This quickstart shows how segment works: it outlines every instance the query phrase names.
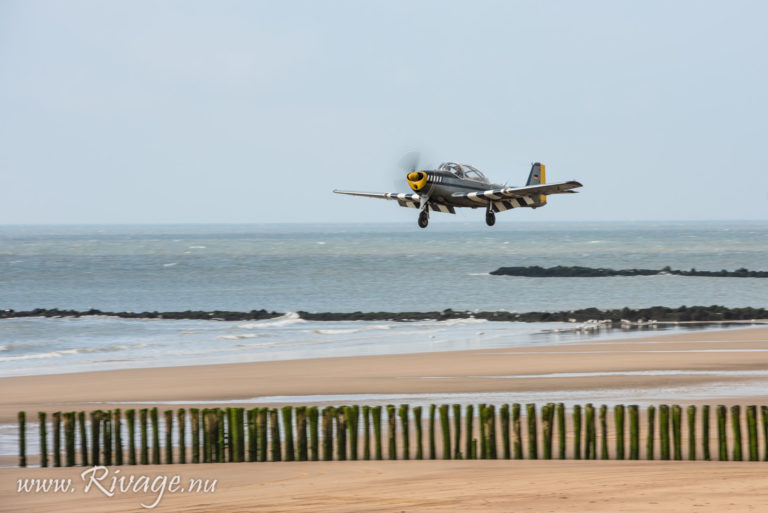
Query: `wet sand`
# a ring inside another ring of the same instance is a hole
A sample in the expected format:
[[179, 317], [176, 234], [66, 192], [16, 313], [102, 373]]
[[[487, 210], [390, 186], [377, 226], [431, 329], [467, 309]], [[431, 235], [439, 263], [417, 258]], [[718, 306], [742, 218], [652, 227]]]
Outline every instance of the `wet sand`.
[[[258, 397], [341, 394], [551, 393], [565, 395], [573, 391], [623, 391], [626, 404], [642, 391], [646, 398], [670, 389], [715, 391], [732, 385], [748, 395], [698, 394], [694, 401], [681, 397], [677, 402], [768, 404], [768, 327], [689, 333], [570, 345], [435, 353], [145, 369], [7, 378], [0, 379], [3, 395], [0, 423], [15, 422], [17, 410], [26, 410], [30, 418], [35, 412], [120, 407], [152, 401], [207, 401], [256, 398], [247, 404], [260, 405]], [[490, 511], [671, 511], [746, 511], [767, 506], [766, 463], [549, 461], [348, 462], [155, 466], [122, 468], [122, 472], [193, 476], [220, 480], [216, 493], [205, 497], [179, 494], [165, 497], [157, 510], [238, 511], [461, 511], [484, 508]], [[107, 497], [81, 496], [81, 490], [59, 499], [53, 494], [16, 493], [16, 478], [68, 476], [82, 488], [78, 469], [0, 469], [0, 511], [142, 511], [136, 496]], [[483, 394], [472, 402], [483, 402]]]

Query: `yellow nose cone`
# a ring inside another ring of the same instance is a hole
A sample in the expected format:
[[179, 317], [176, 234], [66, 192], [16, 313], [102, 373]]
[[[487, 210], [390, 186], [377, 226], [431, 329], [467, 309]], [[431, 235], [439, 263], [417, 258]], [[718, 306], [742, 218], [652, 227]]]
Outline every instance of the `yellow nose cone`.
[[407, 177], [408, 183], [412, 190], [417, 191], [421, 190], [426, 185], [427, 181], [427, 173], [420, 171], [415, 171], [408, 174]]

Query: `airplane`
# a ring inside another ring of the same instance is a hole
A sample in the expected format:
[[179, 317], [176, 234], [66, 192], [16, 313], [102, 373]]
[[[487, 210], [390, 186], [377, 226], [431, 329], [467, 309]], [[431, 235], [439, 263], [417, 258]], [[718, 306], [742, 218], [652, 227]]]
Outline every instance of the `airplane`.
[[482, 172], [470, 165], [453, 162], [446, 162], [434, 169], [417, 170], [415, 161], [406, 174], [406, 179], [413, 193], [382, 193], [333, 190], [338, 194], [394, 200], [402, 207], [415, 208], [419, 209], [418, 226], [424, 228], [428, 227], [430, 211], [455, 214], [456, 207], [484, 208], [486, 212], [486, 225], [493, 226], [496, 220], [495, 213], [518, 208], [530, 208], [534, 209], [547, 205], [547, 195], [578, 192], [573, 190], [583, 185], [575, 180], [550, 184], [546, 184], [545, 165], [538, 162], [533, 163], [526, 185], [522, 187], [512, 187], [491, 183]]

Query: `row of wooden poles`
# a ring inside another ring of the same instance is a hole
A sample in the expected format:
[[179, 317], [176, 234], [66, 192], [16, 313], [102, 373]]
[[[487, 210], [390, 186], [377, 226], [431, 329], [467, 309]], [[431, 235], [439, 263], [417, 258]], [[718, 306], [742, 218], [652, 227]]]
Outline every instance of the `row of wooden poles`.
[[[52, 454], [52, 466], [182, 463], [345, 460], [396, 459], [553, 459], [641, 459], [641, 409], [636, 405], [612, 407], [613, 429], [609, 429], [610, 412], [608, 406], [575, 405], [568, 414], [563, 403], [541, 405], [514, 403], [497, 408], [493, 405], [430, 405], [427, 412], [420, 406], [351, 406], [259, 408], [195, 408], [164, 411], [164, 446], [160, 442], [160, 413], [157, 408], [125, 410], [52, 413], [52, 448], [48, 447], [48, 422], [46, 412], [38, 413], [40, 440], [40, 466], [47, 467]], [[683, 460], [683, 440], [687, 440], [687, 459], [759, 460], [758, 423], [762, 432], [764, 461], [768, 461], [768, 406], [754, 406], [731, 406], [715, 406], [714, 427], [710, 429], [710, 406], [682, 408], [678, 405], [647, 406], [644, 413], [644, 457], [655, 459], [657, 438], [659, 460]], [[26, 412], [19, 412], [20, 467], [26, 466]], [[718, 447], [715, 455], [710, 454], [710, 434]], [[191, 433], [191, 447], [187, 447], [187, 423]], [[124, 425], [128, 440], [123, 440]], [[174, 445], [174, 428], [178, 435]], [[697, 432], [700, 444], [697, 452]]]

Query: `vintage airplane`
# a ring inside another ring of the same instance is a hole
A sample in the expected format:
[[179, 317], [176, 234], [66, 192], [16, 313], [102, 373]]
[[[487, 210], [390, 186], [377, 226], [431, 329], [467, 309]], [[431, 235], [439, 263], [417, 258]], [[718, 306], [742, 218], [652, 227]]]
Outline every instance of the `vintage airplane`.
[[415, 164], [407, 171], [406, 178], [413, 193], [376, 193], [333, 190], [334, 193], [383, 199], [396, 200], [400, 206], [420, 209], [418, 224], [420, 228], [426, 228], [429, 221], [429, 212], [434, 211], [455, 214], [455, 207], [486, 208], [486, 224], [492, 227], [495, 223], [495, 213], [521, 207], [538, 208], [546, 205], [548, 194], [576, 193], [573, 189], [583, 186], [578, 181], [574, 181], [546, 184], [545, 177], [545, 166], [540, 163], [533, 163], [526, 185], [522, 187], [510, 187], [492, 183], [477, 169], [469, 165], [451, 162], [447, 162], [432, 170], [417, 170]]

